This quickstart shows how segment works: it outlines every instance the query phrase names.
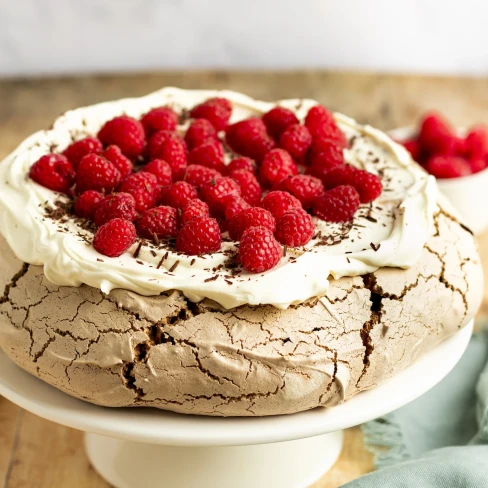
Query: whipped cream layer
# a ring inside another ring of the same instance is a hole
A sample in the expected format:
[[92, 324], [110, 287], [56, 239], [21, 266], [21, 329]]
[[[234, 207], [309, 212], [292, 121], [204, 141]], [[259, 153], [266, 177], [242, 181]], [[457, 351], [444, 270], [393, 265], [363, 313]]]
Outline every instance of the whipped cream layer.
[[[238, 93], [227, 91], [189, 91], [172, 88], [166, 88], [145, 97], [108, 102], [67, 112], [56, 120], [52, 129], [33, 134], [0, 164], [0, 230], [18, 258], [29, 263], [43, 266], [46, 278], [57, 285], [78, 286], [84, 283], [108, 293], [113, 289], [121, 288], [148, 296], [175, 289], [194, 302], [208, 297], [228, 309], [244, 304], [255, 305], [268, 304], [283, 308], [323, 295], [329, 286], [329, 279], [371, 273], [382, 267], [408, 268], [416, 263], [430, 234], [436, 207], [437, 189], [434, 178], [426, 174], [412, 160], [408, 152], [382, 132], [369, 126], [362, 126], [342, 114], [335, 114], [338, 125], [350, 141], [350, 149], [345, 150], [346, 162], [381, 176], [383, 194], [371, 204], [362, 205], [351, 224], [332, 224], [314, 218], [317, 234], [304, 248], [288, 249], [277, 267], [263, 274], [251, 274], [235, 267], [236, 243], [225, 238], [220, 251], [212, 255], [188, 256], [177, 253], [165, 244], [158, 245], [144, 240], [134, 245], [119, 258], [109, 258], [98, 253], [91, 245], [92, 235], [78, 220], [64, 215], [58, 211], [68, 199], [39, 185], [28, 177], [29, 167], [44, 154], [63, 150], [74, 140], [97, 133], [102, 124], [117, 115], [126, 114], [138, 118], [152, 108], [163, 105], [170, 106], [181, 113], [210, 97], [219, 96], [227, 98], [233, 103], [232, 123], [250, 116], [260, 116], [277, 104], [292, 109], [302, 121], [311, 106], [318, 104], [312, 100], [284, 100], [272, 103], [257, 101]], [[178, 129], [182, 134], [188, 125], [187, 120]]]

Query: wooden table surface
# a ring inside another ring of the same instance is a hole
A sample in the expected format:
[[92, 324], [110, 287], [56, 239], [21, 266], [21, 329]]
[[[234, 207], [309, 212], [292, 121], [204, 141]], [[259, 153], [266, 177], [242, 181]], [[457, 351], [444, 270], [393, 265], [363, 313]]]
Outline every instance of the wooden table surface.
[[[306, 97], [316, 99], [330, 107], [385, 130], [415, 122], [425, 110], [433, 108], [441, 110], [458, 125], [468, 125], [481, 122], [488, 123], [488, 79], [444, 78], [308, 71], [281, 73], [241, 73], [213, 72], [144, 74], [140, 75], [0, 81], [0, 159], [4, 157], [32, 132], [48, 127], [55, 117], [66, 110], [102, 101], [146, 94], [164, 86], [176, 86], [184, 88], [226, 88], [246, 93], [254, 97], [269, 100], [284, 98]], [[100, 488], [109, 486], [91, 469], [83, 448], [82, 433], [38, 418], [0, 397], [0, 483], [9, 488]], [[373, 469], [372, 458], [365, 449], [359, 427], [346, 430], [343, 452], [333, 469], [316, 484], [313, 488], [335, 488]], [[486, 271], [488, 267], [488, 231], [478, 239]], [[488, 288], [485, 287], [485, 297], [480, 314], [488, 314]]]

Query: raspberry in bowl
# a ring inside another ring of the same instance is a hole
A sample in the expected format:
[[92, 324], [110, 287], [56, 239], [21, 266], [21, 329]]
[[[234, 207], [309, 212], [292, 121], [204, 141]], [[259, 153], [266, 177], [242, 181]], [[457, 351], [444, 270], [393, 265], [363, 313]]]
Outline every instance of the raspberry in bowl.
[[220, 416], [260, 416], [292, 413], [319, 407], [333, 407], [398, 372], [468, 323], [478, 308], [482, 292], [481, 270], [473, 236], [445, 203], [438, 199], [436, 181], [411, 159], [409, 153], [383, 133], [308, 99], [264, 102], [230, 91], [193, 91], [166, 88], [145, 97], [111, 102], [73, 110], [56, 119], [52, 129], [34, 134], [0, 164], [0, 266], [4, 295], [0, 303], [0, 348], [21, 367], [68, 394], [99, 405], [153, 407], [189, 414]]
[[439, 188], [442, 193], [453, 205], [460, 214], [469, 228], [476, 233], [480, 233], [488, 227], [488, 215], [484, 210], [488, 204], [488, 194], [486, 190], [488, 183], [488, 127], [480, 125], [475, 126], [469, 129], [453, 128], [445, 118], [437, 113], [427, 113], [421, 121], [418, 128], [410, 127], [400, 128], [389, 131], [389, 135], [394, 139], [404, 145], [414, 159], [429, 173], [436, 177]]

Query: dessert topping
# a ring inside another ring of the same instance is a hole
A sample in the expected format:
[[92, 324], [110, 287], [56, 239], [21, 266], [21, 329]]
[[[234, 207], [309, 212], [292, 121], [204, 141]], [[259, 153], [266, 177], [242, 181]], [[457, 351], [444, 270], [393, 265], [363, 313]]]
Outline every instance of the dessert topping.
[[124, 253], [136, 240], [136, 230], [133, 223], [124, 219], [118, 218], [111, 220], [100, 227], [94, 235], [93, 244], [94, 247], [99, 253], [109, 257], [117, 257]]
[[239, 252], [239, 259], [246, 270], [252, 273], [261, 273], [269, 270], [275, 267], [281, 259], [283, 252], [281, 246], [275, 238], [272, 231], [265, 227], [254, 226], [245, 230], [240, 243]]

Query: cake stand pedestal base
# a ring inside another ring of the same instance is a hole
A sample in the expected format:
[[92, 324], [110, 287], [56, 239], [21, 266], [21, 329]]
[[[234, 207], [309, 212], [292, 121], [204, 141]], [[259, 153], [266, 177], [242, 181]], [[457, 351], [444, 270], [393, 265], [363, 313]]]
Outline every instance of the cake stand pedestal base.
[[342, 446], [342, 430], [332, 433], [299, 440], [259, 445], [227, 447], [185, 447], [156, 445], [118, 439], [89, 433], [85, 434], [85, 446], [90, 461], [99, 474], [116, 488], [151, 488], [174, 487], [197, 488], [207, 487], [218, 488], [278, 487], [283, 488], [306, 488], [322, 477], [333, 465], [339, 456]]

